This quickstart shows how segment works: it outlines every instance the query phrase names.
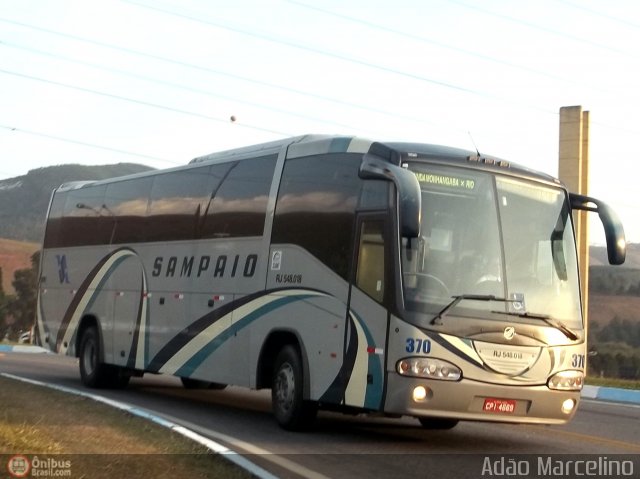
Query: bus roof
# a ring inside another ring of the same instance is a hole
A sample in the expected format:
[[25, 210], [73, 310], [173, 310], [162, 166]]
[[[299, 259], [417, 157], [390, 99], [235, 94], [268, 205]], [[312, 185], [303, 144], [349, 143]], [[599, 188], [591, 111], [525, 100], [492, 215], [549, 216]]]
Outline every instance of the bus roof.
[[69, 182], [60, 186], [57, 190], [67, 190], [79, 188], [91, 184], [103, 184], [126, 179], [148, 176], [205, 164], [244, 158], [256, 155], [274, 153], [287, 146], [287, 159], [326, 153], [370, 153], [379, 155], [398, 165], [402, 162], [426, 160], [435, 163], [487, 170], [499, 171], [503, 173], [557, 184], [561, 184], [555, 177], [493, 156], [478, 155], [478, 152], [440, 145], [419, 143], [375, 141], [361, 137], [351, 136], [309, 134], [233, 149], [217, 152], [195, 158], [186, 165], [160, 170], [153, 170], [116, 178], [95, 181]]

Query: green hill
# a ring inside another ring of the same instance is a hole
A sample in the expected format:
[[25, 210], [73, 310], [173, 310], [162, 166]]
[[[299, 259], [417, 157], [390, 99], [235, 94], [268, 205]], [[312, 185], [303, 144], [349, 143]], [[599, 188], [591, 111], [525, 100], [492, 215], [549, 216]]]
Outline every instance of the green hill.
[[0, 180], [0, 238], [12, 239], [21, 241], [40, 242], [42, 238], [44, 222], [52, 190], [63, 183], [71, 181], [81, 181], [98, 180], [121, 176], [149, 170], [152, 168], [137, 164], [121, 163], [112, 165], [88, 166], [72, 164], [41, 168], [29, 171], [26, 175], [8, 179]]

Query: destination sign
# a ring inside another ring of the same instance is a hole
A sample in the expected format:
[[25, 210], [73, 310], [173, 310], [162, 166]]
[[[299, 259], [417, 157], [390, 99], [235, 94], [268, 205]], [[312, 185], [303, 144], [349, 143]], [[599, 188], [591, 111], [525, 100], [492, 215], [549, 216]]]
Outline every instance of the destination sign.
[[475, 186], [475, 180], [468, 178], [448, 175], [419, 172], [414, 172], [418, 180], [421, 185], [436, 185], [455, 189], [474, 190]]

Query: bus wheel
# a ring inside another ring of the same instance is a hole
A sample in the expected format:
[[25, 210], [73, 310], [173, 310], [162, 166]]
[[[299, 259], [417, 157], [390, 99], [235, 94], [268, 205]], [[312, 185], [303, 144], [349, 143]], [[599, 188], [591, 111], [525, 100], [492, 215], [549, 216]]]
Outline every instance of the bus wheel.
[[82, 383], [86, 386], [92, 388], [99, 388], [105, 386], [107, 378], [107, 367], [100, 361], [101, 353], [101, 347], [99, 337], [96, 329], [92, 327], [85, 330], [82, 334], [79, 351], [79, 364]]
[[128, 384], [130, 377], [122, 368], [105, 364], [101, 360], [101, 345], [98, 333], [96, 327], [90, 327], [83, 332], [81, 339], [79, 350], [79, 361], [81, 381], [86, 386], [92, 388], [124, 388]]
[[296, 348], [291, 345], [287, 345], [281, 350], [276, 359], [272, 380], [272, 404], [274, 416], [281, 427], [287, 430], [302, 430], [308, 428], [314, 420], [317, 412], [317, 403], [303, 400], [303, 371], [300, 356]]
[[186, 377], [180, 377], [181, 381], [185, 389], [202, 389], [223, 390], [228, 386], [226, 384], [210, 382], [206, 381], [199, 380]]
[[459, 421], [454, 419], [440, 418], [419, 418], [420, 422], [424, 429], [439, 430], [446, 430], [451, 429], [457, 425]]

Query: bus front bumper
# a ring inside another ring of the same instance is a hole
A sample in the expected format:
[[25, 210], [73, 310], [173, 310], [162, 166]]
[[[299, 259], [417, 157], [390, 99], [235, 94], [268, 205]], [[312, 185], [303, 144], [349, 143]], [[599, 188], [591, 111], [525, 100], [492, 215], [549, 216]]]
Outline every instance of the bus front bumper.
[[[419, 417], [429, 417], [450, 418], [462, 420], [541, 424], [563, 424], [569, 421], [575, 413], [580, 399], [580, 391], [560, 391], [550, 390], [546, 385], [534, 386], [521, 386], [489, 384], [466, 379], [459, 381], [444, 381], [405, 377], [401, 376], [394, 372], [389, 372], [384, 412]], [[568, 408], [572, 403], [574, 407]]]

